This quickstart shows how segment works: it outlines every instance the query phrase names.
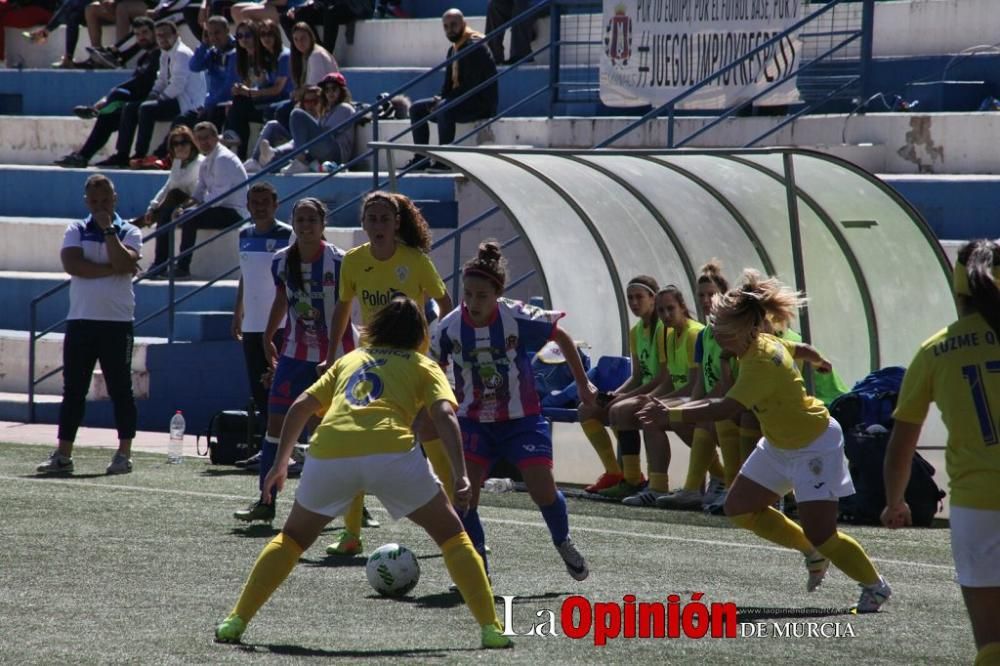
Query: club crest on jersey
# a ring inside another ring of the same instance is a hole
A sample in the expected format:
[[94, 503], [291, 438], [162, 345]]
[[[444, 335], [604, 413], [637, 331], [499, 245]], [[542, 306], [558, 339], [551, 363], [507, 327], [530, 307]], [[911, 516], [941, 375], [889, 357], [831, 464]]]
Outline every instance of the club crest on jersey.
[[277, 239], [266, 239], [265, 245], [267, 252], [273, 252], [277, 244]]
[[518, 336], [514, 335], [511, 335], [506, 338], [506, 350], [512, 350], [516, 348], [518, 343]]
[[326, 271], [323, 276], [323, 286], [334, 286], [335, 282], [334, 273], [331, 271]]
[[822, 458], [817, 457], [809, 460], [807, 464], [809, 469], [814, 476], [820, 476], [822, 472], [823, 468], [823, 462]]
[[399, 282], [403, 282], [407, 279], [409, 272], [409, 268], [406, 266], [398, 266], [395, 271], [397, 278]]

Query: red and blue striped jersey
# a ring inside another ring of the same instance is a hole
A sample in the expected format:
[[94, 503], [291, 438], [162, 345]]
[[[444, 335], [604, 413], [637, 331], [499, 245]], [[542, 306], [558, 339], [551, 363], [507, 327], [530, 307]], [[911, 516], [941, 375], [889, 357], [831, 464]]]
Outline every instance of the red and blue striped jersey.
[[500, 298], [490, 322], [478, 327], [471, 319], [464, 304], [443, 317], [432, 341], [431, 356], [443, 365], [454, 362], [455, 393], [459, 404], [457, 415], [481, 422], [501, 422], [541, 413], [540, 399], [535, 388], [531, 364], [532, 356], [554, 336], [558, 320], [564, 316], [563, 312], [545, 310], [509, 299]]
[[[288, 303], [288, 313], [282, 355], [303, 361], [320, 362], [325, 361], [329, 344], [329, 328], [334, 307], [336, 303], [341, 264], [344, 253], [340, 248], [324, 242], [316, 257], [301, 259], [301, 285], [293, 285], [288, 272], [288, 256], [293, 246], [284, 248], [275, 253], [271, 268], [276, 288], [285, 290]], [[354, 328], [349, 323], [344, 335], [337, 348], [337, 357], [355, 348]]]

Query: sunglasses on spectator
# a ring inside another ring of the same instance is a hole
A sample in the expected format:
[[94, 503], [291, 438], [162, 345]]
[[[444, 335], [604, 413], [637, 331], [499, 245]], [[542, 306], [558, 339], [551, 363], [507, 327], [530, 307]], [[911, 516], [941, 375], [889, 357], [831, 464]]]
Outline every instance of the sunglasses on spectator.
[[187, 145], [191, 145], [191, 141], [187, 139], [180, 139], [171, 141], [170, 146], [173, 147], [177, 147]]
[[268, 37], [272, 37], [273, 38], [278, 36], [276, 32], [273, 32], [270, 31], [266, 32], [262, 32], [258, 35], [262, 38]]
[[240, 32], [236, 33], [236, 38], [239, 39], [246, 39], [254, 37], [254, 34], [251, 32]]
[[319, 98], [315, 97], [306, 97], [308, 98], [303, 98], [302, 103], [305, 104], [315, 103], [319, 103]]

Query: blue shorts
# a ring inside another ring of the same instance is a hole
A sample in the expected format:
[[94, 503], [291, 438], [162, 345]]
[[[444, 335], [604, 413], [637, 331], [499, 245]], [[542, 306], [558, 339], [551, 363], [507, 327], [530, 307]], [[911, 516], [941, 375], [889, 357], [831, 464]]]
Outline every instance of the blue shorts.
[[462, 435], [464, 455], [467, 460], [478, 464], [488, 470], [501, 458], [521, 469], [527, 467], [537, 465], [553, 466], [552, 444], [548, 421], [539, 414], [501, 422], [488, 422], [482, 423], [468, 418], [459, 418]]
[[299, 360], [286, 356], [281, 356], [278, 360], [268, 397], [268, 414], [286, 414], [294, 401], [319, 378], [316, 372], [318, 362]]

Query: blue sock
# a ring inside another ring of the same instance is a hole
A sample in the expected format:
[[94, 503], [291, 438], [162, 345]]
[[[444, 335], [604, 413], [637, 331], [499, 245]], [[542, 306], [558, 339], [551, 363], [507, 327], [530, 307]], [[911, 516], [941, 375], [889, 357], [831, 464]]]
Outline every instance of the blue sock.
[[475, 549], [482, 559], [485, 568], [488, 574], [488, 564], [485, 549], [485, 536], [478, 512], [477, 507], [472, 507], [464, 514], [460, 514], [461, 519], [463, 526], [469, 537]]
[[[275, 461], [280, 439], [269, 436], [265, 436], [261, 448], [261, 457], [259, 471], [259, 490], [263, 489], [264, 479], [272, 467]], [[275, 490], [272, 494], [272, 500], [278, 495]]]
[[550, 532], [554, 544], [557, 546], [561, 545], [568, 537], [569, 533], [569, 524], [567, 507], [563, 493], [557, 490], [556, 499], [552, 504], [544, 507], [539, 507]]

